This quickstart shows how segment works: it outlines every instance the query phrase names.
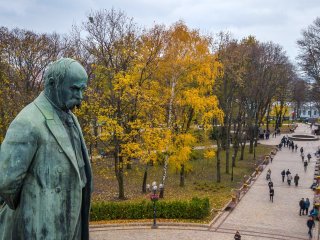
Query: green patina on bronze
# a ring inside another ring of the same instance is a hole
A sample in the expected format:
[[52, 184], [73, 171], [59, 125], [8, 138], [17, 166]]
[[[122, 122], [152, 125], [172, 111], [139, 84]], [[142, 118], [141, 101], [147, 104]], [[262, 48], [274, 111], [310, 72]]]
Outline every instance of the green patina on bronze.
[[87, 151], [79, 123], [70, 110], [80, 105], [82, 98], [82, 92], [86, 86], [88, 77], [83, 67], [73, 59], [64, 58], [50, 64], [44, 76], [45, 90], [36, 99], [22, 110], [10, 125], [5, 138], [1, 146], [0, 157], [0, 239], [5, 240], [17, 239], [22, 240], [35, 239], [66, 240], [70, 239], [85, 240], [89, 239], [89, 214], [92, 178], [91, 168]]

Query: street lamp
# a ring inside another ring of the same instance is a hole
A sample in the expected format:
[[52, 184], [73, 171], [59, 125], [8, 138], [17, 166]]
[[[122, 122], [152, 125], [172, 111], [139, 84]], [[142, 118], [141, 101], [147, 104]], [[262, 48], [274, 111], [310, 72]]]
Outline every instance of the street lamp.
[[[153, 183], [152, 181], [151, 188], [149, 184], [147, 184], [147, 190], [151, 191], [150, 198], [153, 203], [153, 225], [150, 227], [154, 229], [159, 227], [158, 226], [156, 222], [156, 202], [157, 202], [159, 198], [158, 189], [157, 183], [154, 181]], [[159, 184], [159, 188], [160, 192], [161, 192], [163, 188], [163, 184]]]
[[253, 148], [254, 152], [254, 160], [256, 160], [256, 143], [257, 139], [255, 137], [254, 140], [254, 146], [253, 144], [254, 150]]

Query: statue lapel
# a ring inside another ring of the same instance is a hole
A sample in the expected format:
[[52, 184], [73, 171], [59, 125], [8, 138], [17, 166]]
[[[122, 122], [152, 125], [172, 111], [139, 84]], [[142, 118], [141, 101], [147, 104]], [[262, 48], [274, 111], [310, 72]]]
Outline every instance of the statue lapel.
[[71, 142], [67, 133], [59, 117], [49, 102], [44, 95], [44, 93], [41, 93], [39, 97], [34, 101], [35, 104], [42, 113], [46, 119], [46, 123], [50, 131], [58, 143], [61, 148], [68, 157], [70, 160], [75, 169], [76, 170], [79, 177], [80, 178], [79, 170], [74, 150], [73, 149]]

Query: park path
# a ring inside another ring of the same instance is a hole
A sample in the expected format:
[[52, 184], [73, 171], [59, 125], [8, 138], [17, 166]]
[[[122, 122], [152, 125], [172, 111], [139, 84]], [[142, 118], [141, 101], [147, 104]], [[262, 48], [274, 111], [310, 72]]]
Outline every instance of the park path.
[[[313, 193], [309, 186], [312, 184], [315, 164], [316, 160], [313, 154], [319, 145], [319, 141], [296, 142], [299, 147], [303, 146], [305, 151], [305, 155], [310, 152], [313, 156], [306, 172], [304, 172], [303, 166], [299, 152], [293, 152], [287, 148], [283, 148], [274, 158], [273, 162], [267, 166], [262, 173], [257, 179], [247, 193], [241, 200], [233, 211], [229, 212], [224, 212], [214, 224], [209, 227], [185, 226], [174, 225], [170, 226], [161, 226], [157, 229], [152, 229], [148, 226], [143, 225], [139, 226], [118, 225], [110, 226], [92, 226], [90, 232], [92, 240], [120, 240], [134, 239], [145, 240], [149, 239], [164, 240], [178, 239], [189, 240], [222, 240], [233, 239], [234, 232], [238, 229], [241, 234], [243, 239], [251, 240], [256, 239], [272, 239], [293, 240], [308, 239], [307, 235], [306, 216], [299, 216], [299, 199], [308, 197], [312, 203], [313, 199]], [[295, 187], [294, 185], [288, 186], [286, 182], [283, 183], [281, 179], [281, 171], [289, 168], [293, 176], [297, 173], [300, 177], [299, 186]], [[274, 184], [275, 194], [273, 204], [269, 200], [269, 196], [267, 182], [265, 178], [266, 172], [269, 167], [272, 172], [271, 177]], [[268, 140], [260, 140], [261, 144], [275, 145], [279, 143], [283, 135]], [[306, 134], [310, 133], [309, 125], [299, 124], [295, 134], [301, 133]], [[313, 233], [317, 234], [317, 228]]]

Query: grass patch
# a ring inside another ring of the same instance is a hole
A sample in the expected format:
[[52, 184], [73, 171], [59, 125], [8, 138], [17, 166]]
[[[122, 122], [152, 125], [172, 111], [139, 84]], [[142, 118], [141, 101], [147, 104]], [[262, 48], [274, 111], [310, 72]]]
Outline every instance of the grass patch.
[[[179, 187], [179, 169], [174, 168], [169, 165], [168, 174], [165, 189], [165, 201], [190, 201], [193, 197], [204, 198], [208, 198], [212, 209], [220, 209], [228, 202], [232, 194], [232, 189], [239, 188], [242, 184], [245, 175], [250, 175], [266, 154], [270, 153], [271, 148], [273, 147], [259, 144], [256, 150], [256, 160], [253, 159], [253, 154], [248, 154], [248, 146], [246, 146], [244, 160], [236, 159], [236, 166], [234, 169], [234, 181], [231, 183], [231, 167], [228, 174], [225, 173], [225, 151], [221, 155], [221, 183], [216, 183], [216, 159], [204, 159], [203, 154], [204, 150], [194, 150], [192, 159], [186, 167], [185, 187]], [[113, 163], [113, 159], [103, 158], [105, 159], [95, 159], [92, 164], [94, 175], [94, 181], [93, 204], [104, 201], [117, 202], [118, 185], [114, 174]], [[136, 203], [145, 200], [150, 202], [149, 194], [142, 194], [142, 183], [145, 166], [136, 161], [132, 161], [132, 169], [125, 170], [125, 188], [126, 202]], [[160, 182], [162, 177], [162, 170], [163, 166], [159, 163], [148, 167], [148, 183], [155, 181]], [[209, 222], [214, 215], [214, 211], [211, 216], [205, 219], [199, 221]], [[230, 158], [230, 167], [231, 165], [231, 156]]]

